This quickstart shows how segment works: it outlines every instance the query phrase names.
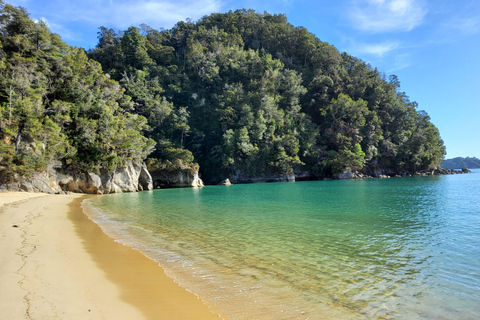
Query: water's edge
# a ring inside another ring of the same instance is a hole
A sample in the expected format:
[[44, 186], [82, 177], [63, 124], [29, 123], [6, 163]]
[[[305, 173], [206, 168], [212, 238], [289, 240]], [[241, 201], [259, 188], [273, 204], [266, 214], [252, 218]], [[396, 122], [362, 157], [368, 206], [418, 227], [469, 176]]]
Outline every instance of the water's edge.
[[[213, 304], [208, 300], [200, 294], [183, 285], [175, 277], [169, 270], [162, 266], [161, 262], [154, 258], [150, 256], [145, 252], [136, 246], [134, 245], [125, 243], [118, 239], [114, 232], [108, 229], [108, 225], [104, 223], [99, 222], [95, 217], [93, 208], [86, 203], [90, 199], [96, 196], [85, 196], [80, 203], [80, 207], [83, 213], [88, 219], [94, 223], [101, 229], [104, 234], [114, 240], [114, 242], [127, 247], [140, 253], [147, 259], [154, 261], [163, 271], [167, 277], [171, 278], [174, 282], [183, 288], [188, 292], [196, 296], [209, 310], [211, 312], [216, 315], [223, 320], [230, 320], [230, 318], [226, 315]], [[98, 197], [109, 196], [108, 195], [98, 195]]]
[[[471, 303], [478, 295], [478, 263], [470, 259], [480, 253], [475, 244], [480, 242], [477, 238], [470, 239], [479, 228], [475, 200], [470, 198], [480, 183], [473, 174], [473, 179], [433, 177], [289, 183], [208, 187], [198, 190], [163, 189], [135, 195], [101, 196], [105, 201], [81, 204], [85, 213], [109, 236], [119, 242], [135, 249], [154, 261], [177, 283], [199, 297], [207, 306], [221, 309], [232, 319], [270, 319], [273, 313], [277, 319], [329, 318], [346, 319], [376, 318], [399, 319], [447, 319], [452, 316], [473, 320], [480, 312]], [[122, 213], [106, 212], [113, 204], [121, 209]], [[451, 267], [458, 269], [460, 276], [451, 273]], [[232, 196], [244, 197], [236, 201]], [[467, 299], [456, 298], [467, 294]]]

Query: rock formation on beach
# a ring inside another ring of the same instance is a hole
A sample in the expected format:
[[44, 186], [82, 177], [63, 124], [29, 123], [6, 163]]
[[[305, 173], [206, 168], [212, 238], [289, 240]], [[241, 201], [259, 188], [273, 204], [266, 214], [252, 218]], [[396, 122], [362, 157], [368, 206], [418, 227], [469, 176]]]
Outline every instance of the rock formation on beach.
[[70, 172], [66, 172], [57, 164], [50, 164], [44, 172], [35, 173], [29, 178], [17, 175], [14, 182], [2, 185], [0, 188], [6, 191], [19, 191], [53, 193], [63, 193], [70, 192], [92, 194], [103, 194], [127, 192], [133, 192], [153, 189], [153, 183], [152, 178], [146, 167], [142, 162], [128, 161], [125, 167], [117, 169], [110, 173], [96, 173], [78, 170]]
[[198, 171], [194, 171], [187, 169], [179, 169], [175, 170], [158, 170], [152, 172], [153, 188], [163, 188], [165, 187], [170, 188], [193, 187], [203, 187], [204, 185], [203, 181], [199, 177]]

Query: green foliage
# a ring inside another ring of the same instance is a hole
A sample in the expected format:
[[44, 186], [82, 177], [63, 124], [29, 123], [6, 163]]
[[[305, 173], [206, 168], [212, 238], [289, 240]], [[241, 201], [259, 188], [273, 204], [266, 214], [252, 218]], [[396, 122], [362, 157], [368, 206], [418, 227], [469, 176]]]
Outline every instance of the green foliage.
[[[204, 178], [220, 178], [238, 173], [249, 176], [290, 173], [297, 168], [309, 169], [319, 176], [330, 176], [343, 170], [370, 170], [377, 167], [399, 170], [419, 170], [438, 166], [445, 152], [438, 130], [429, 122], [428, 116], [416, 110], [417, 106], [399, 91], [399, 81], [394, 75], [387, 81], [383, 75], [364, 62], [345, 53], [341, 54], [332, 46], [319, 40], [304, 28], [294, 28], [283, 15], [258, 14], [251, 10], [238, 10], [222, 14], [212, 14], [196, 22], [180, 22], [170, 30], [157, 31], [143, 25], [143, 36], [132, 28], [112, 39], [112, 32], [101, 27], [98, 47], [88, 54], [102, 63], [105, 70], [119, 66], [114, 72], [136, 105], [135, 112], [146, 116], [153, 129], [148, 135], [157, 141], [157, 147], [188, 148], [200, 165]], [[138, 48], [142, 54], [142, 64], [124, 57], [131, 56], [131, 48]], [[142, 77], [135, 76], [135, 84], [119, 77], [122, 71], [133, 75], [142, 71]], [[111, 52], [119, 52], [116, 59], [103, 62], [112, 57]], [[106, 38], [108, 42], [109, 52], [105, 48]], [[158, 150], [154, 156], [162, 158]]]
[[194, 157], [192, 153], [188, 150], [175, 148], [166, 148], [162, 150], [161, 151], [164, 159], [172, 161], [179, 160], [186, 164], [190, 164], [194, 162]]
[[[64, 165], [90, 170], [113, 169], [124, 164], [127, 159], [143, 159], [152, 151], [154, 142], [143, 136], [142, 131], [148, 129], [147, 120], [142, 116], [126, 112], [119, 106], [119, 102], [125, 103], [123, 90], [117, 82], [108, 78], [103, 72], [99, 63], [89, 59], [82, 49], [69, 47], [56, 35], [50, 32], [44, 22], [34, 23], [23, 8], [18, 8], [2, 3], [0, 11], [0, 46], [1, 50], [0, 87], [0, 148], [2, 152], [0, 159], [0, 180], [7, 181], [13, 179], [15, 173], [26, 175], [43, 170], [52, 161], [62, 161]], [[103, 46], [108, 46], [112, 40], [110, 36], [110, 40], [105, 39]]]
[[344, 170], [372, 170], [376, 168], [409, 171], [436, 168], [446, 152], [439, 133], [425, 112], [417, 110], [417, 104], [400, 91], [400, 84], [396, 76], [386, 77], [368, 64], [321, 41], [305, 29], [291, 26], [284, 15], [259, 14], [250, 9], [207, 16], [196, 22], [179, 22], [170, 30], [155, 30], [144, 24], [118, 33], [105, 27], [99, 27], [97, 47], [86, 54], [82, 49], [68, 47], [41, 22], [33, 23], [23, 9], [2, 4], [0, 20], [0, 145], [3, 151], [0, 166], [5, 170], [28, 165], [39, 168], [46, 162], [56, 158], [66, 165], [97, 169], [112, 169], [130, 159], [143, 159], [151, 153], [150, 168], [172, 169], [200, 167], [204, 178], [213, 180], [235, 175], [249, 177], [292, 173], [295, 169], [309, 170], [319, 177], [328, 177]]
[[199, 167], [198, 164], [194, 163], [194, 157], [192, 153], [188, 150], [176, 148], [166, 148], [162, 149], [160, 153], [162, 157], [161, 159], [153, 158], [147, 158], [146, 163], [147, 167], [150, 172], [161, 171], [167, 171], [188, 170], [192, 172], [198, 171]]

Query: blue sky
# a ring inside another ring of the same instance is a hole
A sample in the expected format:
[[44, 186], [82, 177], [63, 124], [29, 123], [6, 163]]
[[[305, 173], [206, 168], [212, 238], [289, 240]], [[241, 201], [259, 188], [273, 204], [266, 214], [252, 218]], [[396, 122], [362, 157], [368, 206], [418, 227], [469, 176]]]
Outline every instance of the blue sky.
[[156, 29], [164, 28], [169, 29], [178, 21], [190, 18], [194, 21], [213, 12], [225, 12], [242, 8], [253, 9], [258, 12], [284, 13], [292, 25], [305, 27], [319, 38], [350, 54], [364, 60], [388, 75], [397, 74], [401, 83], [401, 88], [412, 100], [419, 102], [419, 109], [426, 110], [439, 130], [447, 148], [447, 158], [473, 156], [480, 157], [480, 1], [476, 0], [293, 0], [258, 1], [248, 0], [142, 0], [138, 1], [122, 0], [85, 0], [81, 1], [61, 0], [3, 0], [9, 4], [25, 7], [33, 19], [44, 19], [53, 32], [57, 33], [69, 44], [89, 49], [96, 47], [98, 27], [103, 26], [117, 30], [125, 30], [130, 26], [145, 23]]

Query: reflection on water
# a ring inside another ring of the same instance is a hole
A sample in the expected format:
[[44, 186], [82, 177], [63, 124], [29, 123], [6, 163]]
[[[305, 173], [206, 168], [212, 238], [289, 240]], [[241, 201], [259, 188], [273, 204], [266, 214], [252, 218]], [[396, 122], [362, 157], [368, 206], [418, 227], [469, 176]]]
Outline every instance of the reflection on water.
[[478, 257], [480, 253], [480, 173], [470, 175], [350, 181], [322, 181], [205, 187], [200, 189], [175, 189], [106, 196], [88, 200], [87, 206], [94, 218], [106, 231], [122, 242], [135, 247], [156, 260], [182, 285], [214, 304], [235, 319], [350, 319], [373, 318], [402, 319], [474, 319], [480, 317], [480, 263]]

